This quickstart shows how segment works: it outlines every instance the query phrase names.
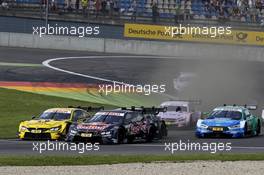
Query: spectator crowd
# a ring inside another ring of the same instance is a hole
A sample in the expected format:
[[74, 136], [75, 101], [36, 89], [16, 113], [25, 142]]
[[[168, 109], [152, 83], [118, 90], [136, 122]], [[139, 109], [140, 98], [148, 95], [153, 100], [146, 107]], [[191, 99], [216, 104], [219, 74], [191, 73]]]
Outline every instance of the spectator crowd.
[[175, 18], [175, 21], [193, 19], [209, 19], [230, 20], [234, 20], [244, 22], [256, 22], [260, 23], [264, 18], [264, 0], [65, 0], [65, 2], [67, 9], [84, 9], [88, 11], [92, 11], [96, 14], [96, 18], [99, 14], [106, 15], [113, 15], [122, 13], [127, 15], [131, 15], [133, 20], [136, 20], [136, 16], [152, 16], [154, 23], [158, 17], [169, 18]]
[[[94, 14], [96, 18], [99, 16], [111, 16], [124, 15], [131, 16], [131, 20], [136, 20], [138, 16], [147, 16], [152, 17], [153, 22], [155, 22], [160, 18], [174, 18], [176, 23], [183, 20], [196, 19], [206, 19], [236, 21], [258, 23], [264, 25], [264, 0], [49, 0], [50, 9], [54, 11], [58, 11], [62, 9], [68, 12], [81, 12], [84, 16], [88, 16], [90, 14]], [[47, 0], [16, 0], [17, 3], [41, 3], [42, 6], [46, 4]], [[7, 9], [8, 7], [8, 0], [0, 0], [0, 7]]]

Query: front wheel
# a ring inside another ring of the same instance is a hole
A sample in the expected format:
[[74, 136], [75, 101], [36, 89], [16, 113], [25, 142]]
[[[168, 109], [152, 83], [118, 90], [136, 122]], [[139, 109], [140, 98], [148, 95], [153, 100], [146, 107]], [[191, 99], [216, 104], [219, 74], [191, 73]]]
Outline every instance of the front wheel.
[[161, 134], [162, 138], [164, 135], [166, 137], [168, 134], [167, 128], [165, 122], [162, 122], [161, 127]]
[[127, 139], [127, 143], [132, 144], [134, 141], [134, 136], [128, 136]]
[[187, 127], [192, 128], [193, 126], [193, 116], [191, 114], [189, 118], [189, 123], [187, 123]]
[[66, 141], [68, 136], [67, 136], [69, 131], [70, 125], [71, 124], [67, 124], [61, 135], [61, 136], [59, 140], [64, 141]]
[[122, 144], [124, 141], [124, 132], [122, 130], [118, 130], [117, 137], [117, 144]]
[[152, 127], [151, 127], [148, 134], [146, 138], [146, 142], [152, 142], [154, 138], [155, 133], [155, 129]]
[[261, 132], [261, 128], [260, 121], [258, 121], [256, 131], [256, 135], [258, 136]]
[[247, 122], [244, 127], [244, 137], [248, 135]]

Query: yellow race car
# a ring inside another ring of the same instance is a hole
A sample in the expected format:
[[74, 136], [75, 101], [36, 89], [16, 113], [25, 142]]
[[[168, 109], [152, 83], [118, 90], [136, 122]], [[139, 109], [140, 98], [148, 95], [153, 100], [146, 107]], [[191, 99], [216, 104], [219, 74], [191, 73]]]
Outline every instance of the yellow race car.
[[33, 117], [32, 120], [22, 121], [19, 126], [18, 133], [18, 137], [21, 139], [28, 140], [26, 139], [35, 140], [40, 140], [44, 139], [51, 140], [56, 140], [65, 138], [71, 124], [75, 122], [82, 121], [90, 117], [90, 115], [87, 111], [99, 110], [102, 108], [80, 107], [70, 107], [68, 108], [55, 108], [49, 109], [45, 111], [38, 117]]

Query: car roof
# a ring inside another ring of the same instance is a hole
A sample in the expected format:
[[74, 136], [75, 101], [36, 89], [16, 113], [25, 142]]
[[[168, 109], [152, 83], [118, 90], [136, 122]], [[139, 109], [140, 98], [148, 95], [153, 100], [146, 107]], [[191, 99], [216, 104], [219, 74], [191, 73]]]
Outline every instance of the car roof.
[[75, 110], [80, 110], [85, 111], [85, 110], [78, 108], [50, 108], [44, 111], [46, 112], [51, 111], [49, 112], [56, 111], [63, 111], [61, 112], [66, 111], [67, 111], [71, 112]]
[[213, 110], [224, 110], [233, 111], [237, 111], [241, 112], [247, 109], [243, 106], [219, 106], [221, 107], [217, 107]]
[[136, 111], [129, 110], [115, 109], [111, 110], [107, 110], [97, 111], [100, 112], [114, 112], [125, 113], [130, 112], [134, 112]]
[[186, 101], [168, 101], [161, 103], [160, 107], [161, 106], [188, 106], [190, 102]]
[[69, 112], [69, 113], [76, 109], [77, 108], [51, 108], [44, 111], [45, 112], [59, 112], [57, 111], [64, 112]]

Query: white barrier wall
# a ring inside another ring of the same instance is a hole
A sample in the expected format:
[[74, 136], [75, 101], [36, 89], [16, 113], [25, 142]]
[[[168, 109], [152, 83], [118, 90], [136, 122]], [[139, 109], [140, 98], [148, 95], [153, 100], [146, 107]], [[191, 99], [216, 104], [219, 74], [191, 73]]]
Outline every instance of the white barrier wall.
[[1, 33], [0, 31], [0, 46], [9, 46], [9, 33]]
[[104, 39], [96, 38], [80, 38], [76, 37], [60, 36], [48, 36], [40, 37], [36, 35], [29, 34], [13, 33], [8, 33], [0, 32], [0, 46], [19, 47], [35, 48], [52, 49], [74, 50], [91, 51], [100, 52], [104, 52]]
[[227, 59], [250, 60], [264, 61], [264, 47], [243, 46], [229, 45], [205, 44], [199, 43], [175, 42], [146, 41], [140, 40], [128, 40], [114, 39], [92, 38], [83, 38], [64, 36], [45, 36], [40, 38], [36, 35], [15, 33], [0, 33], [0, 46], [21, 47], [51, 49], [73, 50], [88, 51], [98, 52], [115, 53], [131, 54], [146, 55], [153, 55], [166, 56], [181, 57], [181, 59]]
[[181, 59], [228, 59], [249, 60], [253, 60], [264, 61], [264, 48], [262, 47], [245, 46], [229, 45], [210, 44], [198, 43], [176, 42], [164, 42], [150, 41], [128, 40], [122, 40], [106, 39], [105, 46], [105, 52], [112, 53], [125, 53], [136, 54], [157, 55], [168, 56], [181, 57]]

